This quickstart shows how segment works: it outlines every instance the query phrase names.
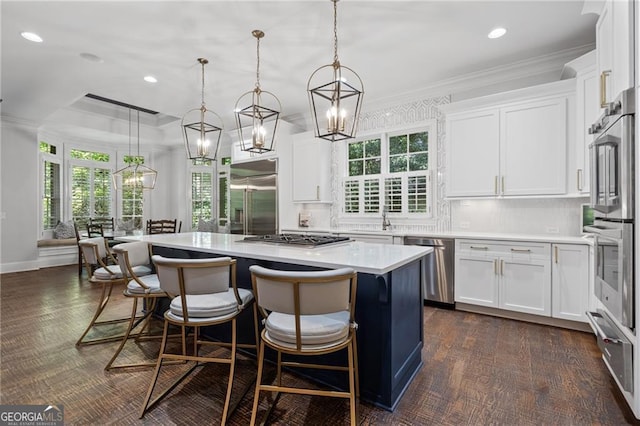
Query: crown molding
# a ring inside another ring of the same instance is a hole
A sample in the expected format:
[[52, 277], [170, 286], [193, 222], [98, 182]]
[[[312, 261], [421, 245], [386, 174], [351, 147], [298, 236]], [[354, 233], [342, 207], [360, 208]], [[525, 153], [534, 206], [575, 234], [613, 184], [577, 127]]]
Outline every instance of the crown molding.
[[419, 89], [406, 93], [374, 100], [363, 106], [363, 112], [387, 108], [421, 99], [455, 94], [456, 93], [538, 75], [551, 72], [557, 72], [559, 80], [562, 70], [566, 63], [595, 49], [595, 44], [588, 44], [516, 62], [506, 65], [493, 67], [480, 71], [466, 74], [437, 82]]

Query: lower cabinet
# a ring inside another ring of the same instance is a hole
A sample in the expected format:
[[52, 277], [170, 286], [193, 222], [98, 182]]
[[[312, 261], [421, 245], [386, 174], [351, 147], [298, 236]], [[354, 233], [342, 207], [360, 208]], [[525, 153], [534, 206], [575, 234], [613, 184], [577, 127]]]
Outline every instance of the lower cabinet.
[[550, 260], [551, 246], [547, 243], [534, 243], [510, 241], [464, 240], [456, 240], [455, 285], [455, 298], [456, 302], [480, 305], [514, 311], [547, 316], [551, 316], [551, 287]]
[[356, 233], [358, 234], [343, 233], [341, 232], [338, 234], [341, 236], [346, 236], [356, 241], [376, 243], [387, 244], [394, 244], [394, 239], [392, 235], [386, 235], [364, 234]]
[[574, 321], [587, 322], [585, 311], [589, 309], [590, 277], [591, 264], [589, 246], [578, 244], [558, 244], [510, 241], [457, 239], [456, 244], [455, 269], [455, 302], [484, 306]]
[[553, 317], [577, 321], [587, 322], [585, 311], [589, 308], [589, 288], [590, 270], [589, 247], [585, 245], [567, 244], [554, 244], [552, 248], [553, 253], [552, 270], [552, 313]]

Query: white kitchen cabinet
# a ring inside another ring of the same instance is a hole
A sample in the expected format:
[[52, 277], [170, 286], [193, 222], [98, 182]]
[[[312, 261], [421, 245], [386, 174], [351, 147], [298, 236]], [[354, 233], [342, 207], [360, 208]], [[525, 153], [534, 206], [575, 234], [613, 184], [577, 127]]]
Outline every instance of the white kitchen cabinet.
[[543, 195], [562, 194], [566, 192], [567, 115], [567, 97], [560, 97], [508, 106], [500, 109], [500, 139], [501, 143], [500, 184], [500, 193], [505, 196], [514, 195]]
[[551, 316], [550, 244], [512, 241], [456, 240], [455, 287], [455, 298], [456, 302], [473, 304], [545, 316]]
[[600, 102], [603, 109], [609, 102], [613, 101], [620, 92], [633, 86], [633, 65], [635, 60], [633, 46], [634, 25], [633, 20], [633, 1], [623, 0], [605, 0], [596, 25], [597, 67], [600, 83]]
[[448, 157], [449, 161], [448, 172], [447, 192], [448, 196], [492, 196], [497, 195], [497, 176], [499, 172], [499, 116], [498, 109], [490, 109], [452, 115], [447, 118]]
[[552, 317], [577, 321], [588, 322], [585, 313], [589, 308], [589, 288], [590, 270], [589, 247], [585, 245], [567, 244], [553, 244], [552, 249], [552, 308]]
[[292, 149], [292, 172], [293, 202], [318, 203], [328, 203], [332, 202], [331, 190], [331, 143], [325, 140], [315, 138], [313, 132], [308, 132], [293, 136]]
[[569, 110], [569, 104], [573, 105], [575, 94], [575, 80], [553, 83], [451, 104], [443, 108], [447, 116], [447, 156], [448, 162], [447, 197], [494, 197], [560, 195], [567, 193], [567, 162], [568, 142], [575, 131], [570, 127], [575, 121], [575, 111]]

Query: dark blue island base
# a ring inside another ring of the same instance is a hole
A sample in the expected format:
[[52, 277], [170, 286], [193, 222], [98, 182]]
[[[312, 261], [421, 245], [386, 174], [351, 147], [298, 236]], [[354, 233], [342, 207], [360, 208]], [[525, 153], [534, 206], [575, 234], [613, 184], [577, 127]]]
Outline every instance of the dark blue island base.
[[[358, 273], [358, 282], [355, 313], [358, 326], [357, 336], [360, 392], [360, 399], [392, 412], [413, 378], [422, 365], [421, 352], [423, 345], [423, 302], [421, 286], [421, 274], [424, 256], [382, 275]], [[256, 264], [269, 268], [284, 270], [319, 270], [323, 268], [278, 262], [235, 257], [237, 261], [237, 285], [242, 288], [251, 288], [249, 266]], [[292, 370], [320, 383], [341, 389], [348, 389], [346, 373], [324, 370]], [[167, 257], [196, 258], [216, 257], [216, 254], [154, 246], [153, 252]], [[240, 317], [238, 342], [254, 342], [252, 314], [248, 311]], [[202, 332], [211, 339], [222, 338], [228, 332], [215, 327]], [[326, 356], [324, 362], [345, 364], [346, 354], [339, 353]], [[275, 353], [271, 353], [271, 359], [275, 359]]]

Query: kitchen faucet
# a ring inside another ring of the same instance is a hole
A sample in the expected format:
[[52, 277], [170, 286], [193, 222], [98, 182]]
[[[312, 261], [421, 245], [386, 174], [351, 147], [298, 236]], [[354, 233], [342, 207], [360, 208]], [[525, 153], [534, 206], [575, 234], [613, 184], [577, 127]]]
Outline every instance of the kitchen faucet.
[[388, 218], [387, 219], [388, 207], [387, 205], [383, 206], [382, 217], [382, 230], [385, 230], [390, 229], [391, 225], [391, 224]]

